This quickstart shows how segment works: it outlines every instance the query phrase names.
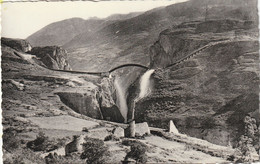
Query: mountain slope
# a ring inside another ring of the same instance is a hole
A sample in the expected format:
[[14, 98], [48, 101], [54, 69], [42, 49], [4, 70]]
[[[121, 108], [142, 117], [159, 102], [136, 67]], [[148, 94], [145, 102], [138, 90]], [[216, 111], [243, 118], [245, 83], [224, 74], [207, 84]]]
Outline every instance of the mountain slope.
[[61, 45], [70, 52], [69, 59], [73, 69], [73, 70], [90, 71], [103, 71], [123, 63], [137, 63], [147, 65], [150, 63], [149, 50], [150, 45], [155, 42], [160, 32], [172, 26], [175, 26], [183, 22], [189, 21], [211, 19], [246, 19], [255, 21], [256, 19], [257, 11], [252, 7], [256, 4], [256, 0], [245, 1], [241, 0], [221, 0], [217, 1], [211, 0], [191, 0], [189, 1], [155, 9], [142, 13], [132, 13], [124, 15], [116, 15], [103, 19], [95, 19], [85, 20], [77, 18], [57, 22], [47, 26], [29, 37], [28, 38], [32, 45], [33, 46]]
[[85, 20], [81, 18], [74, 18], [68, 19], [50, 24], [33, 34], [28, 37], [27, 39], [32, 45], [33, 46], [51, 46], [56, 45], [61, 46], [65, 44], [75, 37], [76, 36], [81, 34], [82, 33], [86, 33], [94, 31], [96, 31], [101, 28], [109, 24], [115, 22], [113, 21], [128, 19], [134, 17], [140, 14], [141, 13], [135, 12], [137, 13], [123, 14], [115, 14], [103, 19], [95, 18], [91, 18], [87, 20]]
[[[136, 63], [148, 65], [150, 64], [149, 49], [150, 45], [154, 43], [159, 35], [160, 32], [166, 29], [184, 22], [199, 20], [201, 21], [207, 19], [246, 19], [255, 21], [257, 11], [251, 8], [256, 1], [247, 1], [247, 4], [243, 1], [236, 1], [232, 0], [226, 1], [200, 0], [192, 0], [190, 1], [156, 9], [146, 12], [130, 19], [117, 21], [106, 26], [99, 30], [89, 33], [83, 33], [75, 37], [63, 47], [67, 48], [71, 54], [69, 57], [74, 66], [73, 70], [106, 70], [114, 66], [124, 63]], [[208, 9], [206, 13], [206, 8]]]
[[92, 31], [93, 30], [103, 22], [103, 20], [95, 19], [86, 20], [79, 18], [74, 18], [66, 20], [65, 20], [53, 23], [45, 27], [28, 37], [27, 39], [32, 45], [33, 46], [51, 46], [56, 45], [60, 46], [66, 43], [74, 37], [81, 33], [88, 31]]

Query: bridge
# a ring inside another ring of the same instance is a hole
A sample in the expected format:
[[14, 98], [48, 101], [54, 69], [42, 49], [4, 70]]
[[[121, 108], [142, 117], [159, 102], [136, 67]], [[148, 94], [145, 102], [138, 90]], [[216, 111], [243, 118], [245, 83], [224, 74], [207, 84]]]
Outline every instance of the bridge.
[[108, 77], [111, 72], [112, 74], [112, 72], [117, 70], [121, 68], [128, 67], [138, 67], [146, 69], [149, 69], [149, 67], [139, 64], [130, 63], [128, 64], [119, 65], [119, 66], [113, 68], [106, 72], [90, 72], [78, 71], [62, 70], [55, 69], [49, 68], [45, 66], [41, 65], [40, 66], [53, 71], [63, 72], [77, 74], [86, 74], [99, 76], [104, 77]]
[[131, 64], [124, 64], [116, 67], [108, 71], [110, 73], [118, 69], [125, 67], [130, 67], [131, 66], [138, 67], [146, 69], [149, 69], [149, 67], [139, 64], [133, 64], [129, 63]]

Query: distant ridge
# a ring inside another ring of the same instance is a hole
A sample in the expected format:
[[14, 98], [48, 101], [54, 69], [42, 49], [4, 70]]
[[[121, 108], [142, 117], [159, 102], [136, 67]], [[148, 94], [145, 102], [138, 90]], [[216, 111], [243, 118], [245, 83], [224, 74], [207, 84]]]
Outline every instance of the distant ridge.
[[133, 12], [135, 13], [123, 14], [115, 14], [103, 19], [100, 19], [96, 17], [90, 18], [86, 20], [85, 20], [81, 18], [73, 18], [60, 21], [52, 23], [46, 26], [28, 37], [27, 39], [32, 45], [33, 46], [50, 46], [54, 45], [61, 46], [65, 44], [75, 37], [76, 36], [81, 34], [82, 33], [86, 33], [96, 31], [109, 24], [119, 20], [129, 19], [138, 15], [142, 13], [140, 12]]

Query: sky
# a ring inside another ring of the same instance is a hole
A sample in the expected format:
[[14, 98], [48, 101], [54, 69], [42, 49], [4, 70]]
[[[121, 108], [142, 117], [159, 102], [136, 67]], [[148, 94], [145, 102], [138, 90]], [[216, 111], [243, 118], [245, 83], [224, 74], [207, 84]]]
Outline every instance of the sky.
[[70, 18], [77, 17], [85, 19], [92, 17], [104, 18], [110, 15], [115, 14], [126, 14], [132, 12], [137, 12], [146, 11], [158, 7], [165, 6], [180, 2], [187, 1], [185, 0], [158, 0], [154, 1], [103, 1], [99, 2], [83, 1], [79, 1], [73, 2], [69, 1], [63, 2], [18, 2], [12, 3], [8, 2], [2, 3], [1, 8], [1, 20], [2, 30], [1, 35], [4, 37], [25, 39], [32, 34], [37, 31], [49, 24], [55, 22]]

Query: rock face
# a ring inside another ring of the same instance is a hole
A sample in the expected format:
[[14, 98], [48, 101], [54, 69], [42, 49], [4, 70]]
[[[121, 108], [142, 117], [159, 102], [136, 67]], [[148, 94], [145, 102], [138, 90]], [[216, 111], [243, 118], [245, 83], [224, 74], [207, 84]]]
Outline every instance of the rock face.
[[46, 47], [35, 47], [29, 52], [28, 53], [35, 55], [40, 59], [40, 61], [49, 68], [53, 69], [64, 70], [72, 70], [67, 60], [67, 54], [66, 50], [62, 49], [61, 47], [55, 46], [48, 46]]
[[100, 108], [102, 112], [103, 118], [107, 120], [118, 122], [124, 122], [124, 119], [121, 113], [120, 112], [118, 107], [115, 102], [116, 102], [116, 91], [114, 85], [114, 79], [112, 78], [103, 78], [99, 86], [99, 91], [98, 95], [99, 97], [98, 99]]
[[115, 103], [114, 101], [116, 97], [115, 92], [115, 90], [113, 82], [115, 80], [108, 78], [102, 78], [101, 81], [100, 86], [100, 90], [99, 95], [100, 93], [100, 99], [102, 99], [101, 104], [102, 107], [108, 107], [106, 108], [112, 107]]
[[31, 50], [32, 48], [29, 42], [25, 40], [19, 39], [11, 39], [2, 37], [1, 40], [1, 44], [3, 44], [9, 47], [11, 47], [16, 50], [18, 51], [27, 52]]
[[[151, 66], [155, 68], [163, 68], [179, 60], [186, 59], [181, 62], [166, 69], [157, 69], [152, 77], [154, 81], [154, 88], [151, 95], [138, 102], [135, 106], [135, 118], [137, 122], [147, 121], [151, 126], [167, 128], [170, 120], [174, 121], [179, 131], [195, 137], [201, 138], [220, 145], [227, 145], [230, 137], [232, 144], [237, 143], [237, 138], [242, 134], [239, 129], [243, 128], [243, 118], [248, 114], [257, 119], [257, 125], [259, 122], [257, 112], [259, 100], [258, 91], [259, 76], [258, 59], [259, 54], [258, 36], [257, 26], [247, 26], [249, 21], [254, 21], [249, 19], [247, 20], [228, 20], [222, 21], [216, 20], [212, 20], [204, 22], [196, 21], [184, 23], [162, 32], [158, 39], [150, 49], [151, 60]], [[207, 27], [214, 27], [214, 29], [208, 30], [203, 30]]]

